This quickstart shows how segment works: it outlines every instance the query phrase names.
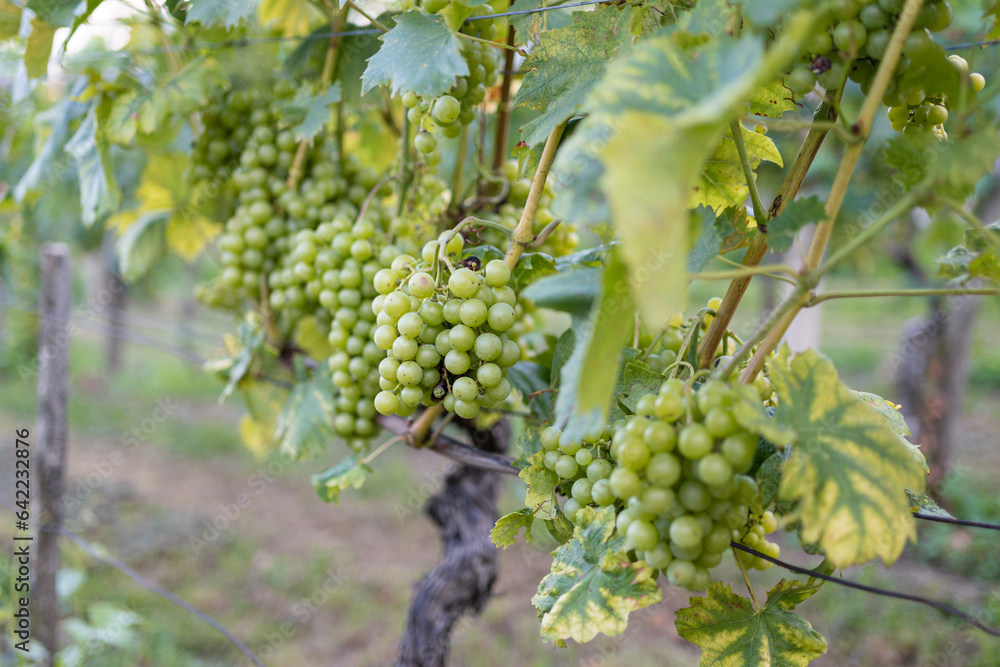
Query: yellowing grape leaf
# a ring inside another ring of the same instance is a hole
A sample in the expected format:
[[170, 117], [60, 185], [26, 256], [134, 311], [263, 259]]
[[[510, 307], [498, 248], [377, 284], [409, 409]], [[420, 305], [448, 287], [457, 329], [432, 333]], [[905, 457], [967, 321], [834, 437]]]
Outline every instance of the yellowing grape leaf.
[[296, 459], [316, 457], [325, 450], [327, 442], [336, 437], [332, 424], [335, 416], [333, 386], [327, 378], [319, 376], [308, 382], [297, 383], [293, 389], [283, 411], [278, 419], [275, 437], [279, 439], [282, 452]]
[[910, 442], [906, 437], [912, 434], [903, 416], [899, 410], [900, 406], [895, 405], [880, 396], [864, 392], [853, 392], [856, 396], [879, 414], [886, 418], [887, 422], [892, 430], [911, 453], [915, 460], [919, 463], [926, 473], [930, 472], [926, 459], [918, 445]]
[[643, 561], [629, 562], [623, 536], [615, 534], [615, 509], [611, 507], [596, 509], [585, 507], [578, 511], [576, 528], [571, 539], [554, 551], [551, 572], [542, 581], [532, 602], [540, 614], [542, 638], [551, 641], [570, 639], [582, 643], [589, 641], [599, 633], [611, 636], [619, 634], [626, 628], [628, 614], [661, 600], [662, 594], [653, 577], [654, 570]]
[[22, 12], [21, 8], [10, 0], [0, 0], [0, 40], [5, 40], [17, 36], [21, 20], [21, 16]]
[[779, 118], [787, 111], [792, 111], [797, 108], [790, 91], [779, 78], [770, 83], [760, 86], [748, 99], [748, 112], [753, 115]]
[[985, 20], [991, 17], [993, 18], [993, 22], [989, 30], [984, 39], [987, 40], [994, 40], [1000, 37], [1000, 2], [997, 2], [987, 9], [982, 18]]
[[755, 610], [750, 600], [734, 593], [729, 584], [714, 582], [709, 585], [706, 597], [691, 597], [691, 607], [677, 610], [675, 624], [678, 635], [702, 648], [701, 667], [804, 667], [827, 650], [827, 642], [806, 620], [791, 611], [803, 595], [800, 591], [794, 593], [780, 584], [773, 589], [761, 609]]
[[33, 79], [46, 75], [56, 28], [46, 22], [36, 15], [31, 22], [31, 32], [26, 41], [24, 62], [28, 76]]
[[684, 308], [686, 297], [689, 225], [687, 212], [690, 193], [698, 176], [697, 166], [705, 159], [718, 139], [718, 128], [713, 124], [682, 127], [659, 115], [629, 112], [622, 117], [623, 128], [604, 151], [605, 173], [601, 183], [610, 203], [612, 215], [617, 223], [621, 243], [617, 250], [629, 268], [628, 284], [647, 322], [656, 328], [665, 323], [673, 313]]
[[547, 469], [543, 464], [544, 452], [538, 451], [528, 457], [528, 464], [519, 471], [519, 477], [526, 483], [525, 505], [534, 515], [543, 520], [552, 520], [558, 515], [559, 510], [555, 494], [555, 490], [559, 482], [559, 478], [554, 472]]
[[745, 429], [763, 438], [770, 443], [780, 447], [784, 447], [794, 442], [796, 435], [793, 429], [775, 419], [768, 417], [757, 390], [751, 385], [736, 384], [733, 388], [733, 415], [736, 421]]
[[515, 99], [515, 105], [545, 112], [521, 127], [522, 139], [531, 147], [544, 141], [556, 126], [571, 117], [591, 89], [599, 82], [607, 64], [630, 39], [629, 28], [631, 8], [626, 7], [623, 11], [613, 5], [590, 12], [573, 12], [573, 24], [563, 28], [544, 32], [537, 47], [531, 51], [522, 68], [528, 70]]
[[498, 519], [491, 533], [491, 541], [495, 546], [506, 548], [514, 544], [519, 533], [523, 530], [527, 541], [532, 544], [535, 540], [530, 532], [535, 518], [531, 509], [523, 508]]
[[[280, 28], [279, 32], [286, 37], [300, 36], [309, 33], [314, 24], [326, 18], [320, 10], [313, 3], [296, 0], [261, 0], [257, 10], [258, 20], [261, 25], [273, 29]], [[236, 0], [238, 4], [247, 0]]]
[[330, 468], [311, 477], [312, 482], [323, 501], [339, 504], [339, 497], [341, 492], [352, 488], [356, 489], [361, 487], [373, 471], [359, 459], [357, 455], [352, 454]]
[[899, 556], [907, 540], [916, 538], [914, 521], [910, 513], [905, 489], [923, 491], [926, 474], [882, 416], [872, 410], [841, 383], [832, 362], [812, 350], [797, 354], [789, 364], [787, 347], [771, 365], [771, 374], [779, 399], [779, 407], [774, 419], [795, 431], [796, 437], [792, 453], [784, 467], [779, 495], [782, 500], [799, 500], [798, 505], [789, 520], [802, 522], [801, 537], [807, 543], [818, 544], [835, 567], [842, 568], [880, 556], [889, 565]]
[[[719, 143], [705, 161], [698, 184], [696, 183], [688, 205], [692, 207], [704, 205], [718, 212], [726, 208], [743, 204], [749, 191], [731, 128], [727, 128]], [[742, 134], [752, 169], [756, 170], [762, 161], [767, 161], [782, 166], [782, 158], [774, 143], [769, 137], [747, 128], [740, 124]]]
[[398, 16], [396, 26], [381, 36], [382, 45], [378, 52], [370, 58], [362, 78], [362, 95], [380, 84], [389, 84], [394, 95], [402, 91], [412, 91], [425, 97], [431, 98], [445, 93], [457, 83], [457, 77], [469, 75], [467, 62], [461, 53], [461, 40], [447, 25], [443, 17], [410, 11]]
[[269, 425], [256, 420], [248, 412], [241, 416], [238, 427], [239, 433], [244, 446], [258, 458], [262, 458], [273, 450], [274, 443], [273, 432], [273, 424]]

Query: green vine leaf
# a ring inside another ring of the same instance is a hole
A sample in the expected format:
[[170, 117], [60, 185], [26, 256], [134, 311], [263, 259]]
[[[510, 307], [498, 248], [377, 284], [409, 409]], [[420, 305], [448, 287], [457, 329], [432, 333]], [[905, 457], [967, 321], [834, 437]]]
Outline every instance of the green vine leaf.
[[456, 83], [456, 78], [469, 75], [469, 68], [461, 52], [461, 40], [448, 26], [443, 17], [409, 10], [396, 18], [396, 26], [380, 37], [383, 43], [377, 53], [370, 58], [362, 78], [361, 95], [382, 84], [389, 84], [393, 95], [403, 91], [411, 91], [428, 98], [436, 97], [450, 90]]
[[799, 504], [788, 520], [801, 520], [803, 542], [818, 543], [834, 566], [840, 568], [863, 562], [879, 556], [889, 565], [897, 559], [908, 539], [915, 539], [916, 531], [904, 489], [922, 490], [925, 482], [925, 472], [883, 418], [859, 399], [841, 383], [832, 362], [813, 351], [802, 352], [789, 361], [786, 347], [771, 366], [771, 374], [779, 399], [776, 421], [790, 428], [797, 434], [791, 456], [784, 466], [779, 495], [785, 501], [799, 500]]
[[[731, 129], [727, 127], [721, 140], [706, 160], [698, 182], [694, 187], [689, 206], [704, 205], [718, 211], [742, 204], [748, 195], [749, 191]], [[751, 166], [755, 173], [760, 164], [765, 161], [783, 166], [782, 158], [773, 141], [769, 137], [740, 125]]]
[[327, 378], [317, 377], [311, 381], [296, 384], [278, 420], [275, 436], [279, 441], [282, 452], [296, 459], [316, 457], [325, 450], [327, 442], [336, 437], [332, 424], [335, 416], [333, 386]]
[[752, 115], [776, 118], [780, 118], [786, 111], [793, 111], [797, 108], [790, 91], [779, 78], [770, 83], [762, 85], [748, 97], [748, 112]]
[[619, 259], [617, 249], [610, 254], [609, 262], [604, 271], [601, 290], [585, 322], [576, 327], [576, 342], [573, 352], [560, 371], [560, 383], [555, 409], [555, 425], [563, 430], [563, 438], [581, 440], [588, 434], [602, 429], [612, 406], [614, 390], [618, 376], [622, 352], [634, 329], [633, 310], [625, 264]]
[[491, 532], [491, 540], [495, 547], [506, 548], [514, 544], [519, 533], [523, 530], [528, 543], [534, 543], [534, 538], [531, 533], [531, 529], [534, 522], [534, 513], [529, 508], [523, 508], [499, 518]]
[[206, 27], [215, 27], [220, 26], [228, 30], [236, 27], [245, 19], [253, 16], [256, 10], [257, 0], [225, 0], [219, 1], [205, 0], [188, 3], [185, 24], [198, 23]]
[[694, 245], [688, 254], [687, 269], [689, 273], [698, 273], [715, 257], [747, 246], [753, 233], [751, 227], [746, 226], [746, 216], [734, 215], [735, 210], [728, 210], [719, 215], [712, 209], [704, 206], [699, 206], [689, 212], [698, 230]]
[[786, 252], [791, 248], [798, 233], [805, 226], [822, 221], [827, 217], [824, 203], [815, 195], [797, 198], [788, 202], [780, 214], [766, 223], [768, 245], [776, 252]]
[[82, 0], [29, 0], [24, 5], [36, 14], [38, 18], [51, 26], [58, 27], [70, 27], [73, 23], [75, 13]]
[[978, 229], [969, 229], [965, 231], [964, 244], [956, 247], [937, 260], [939, 276], [956, 280], [962, 284], [976, 278], [984, 278], [1000, 283], [1000, 256], [996, 239], [1000, 239], [1000, 221], [987, 226], [985, 231]]
[[528, 286], [522, 293], [523, 297], [532, 301], [539, 307], [566, 312], [575, 318], [584, 319], [591, 309], [601, 289], [601, 268], [583, 268], [563, 272], [542, 278]]
[[616, 394], [618, 402], [625, 406], [634, 415], [639, 400], [645, 395], [657, 392], [665, 379], [663, 375], [655, 372], [637, 363], [626, 363], [623, 369], [616, 388]]
[[910, 512], [943, 518], [956, 518], [937, 504], [933, 499], [926, 495], [913, 492], [908, 489], [906, 491], [910, 506]]
[[781, 447], [785, 447], [795, 442], [796, 434], [792, 426], [769, 417], [761, 402], [758, 392], [750, 385], [737, 384], [733, 388], [733, 417], [743, 428], [763, 438], [771, 444]]
[[762, 608], [755, 611], [750, 600], [735, 594], [727, 583], [714, 582], [709, 585], [706, 597], [691, 597], [691, 606], [677, 611], [675, 625], [680, 636], [702, 648], [701, 667], [804, 667], [827, 650], [827, 642], [806, 620], [791, 611], [802, 594], [794, 595], [785, 582], [779, 583], [770, 593]]
[[31, 20], [31, 31], [26, 41], [24, 61], [28, 77], [32, 79], [43, 77], [47, 72], [56, 28], [43, 20], [38, 15]]
[[75, 134], [67, 142], [64, 149], [69, 156], [77, 172], [80, 191], [80, 200], [83, 225], [88, 226], [114, 212], [120, 202], [121, 194], [115, 179], [111, 163], [110, 146], [103, 132], [99, 131], [97, 116], [97, 104], [91, 108]]
[[885, 163], [895, 171], [894, 179], [908, 191], [918, 184], [927, 181], [932, 185], [934, 197], [963, 202], [971, 195], [982, 174], [990, 172], [1000, 152], [1000, 133], [993, 131], [984, 131], [965, 138], [941, 140], [930, 133], [899, 135], [889, 140], [885, 152]]
[[558, 476], [544, 466], [544, 452], [538, 451], [528, 457], [528, 465], [521, 468], [518, 476], [526, 483], [525, 505], [536, 517], [545, 520], [552, 520], [560, 513], [555, 493], [559, 480]]
[[368, 476], [372, 474], [372, 469], [362, 462], [357, 455], [352, 454], [330, 468], [311, 477], [311, 481], [322, 501], [339, 504], [340, 493], [349, 489], [359, 489], [367, 480]]
[[544, 141], [556, 126], [571, 117], [591, 89], [598, 84], [607, 64], [630, 39], [629, 26], [631, 8], [627, 7], [623, 10], [611, 6], [600, 8], [593, 12], [573, 12], [573, 25], [543, 33], [537, 47], [531, 51], [523, 66], [528, 71], [515, 98], [515, 106], [542, 111], [541, 115], [522, 126], [522, 140], [531, 147]]
[[125, 230], [116, 242], [116, 251], [122, 276], [126, 282], [132, 283], [144, 276], [166, 253], [166, 226], [171, 212], [166, 209], [143, 214]]
[[642, 561], [630, 563], [622, 535], [615, 535], [615, 511], [613, 507], [597, 509], [586, 507], [578, 511], [576, 528], [571, 539], [554, 552], [551, 572], [542, 581], [532, 601], [539, 613], [542, 637], [548, 641], [573, 640], [582, 643], [592, 640], [599, 632], [613, 637], [625, 630], [629, 613], [661, 601], [662, 594], [653, 577], [653, 569]]

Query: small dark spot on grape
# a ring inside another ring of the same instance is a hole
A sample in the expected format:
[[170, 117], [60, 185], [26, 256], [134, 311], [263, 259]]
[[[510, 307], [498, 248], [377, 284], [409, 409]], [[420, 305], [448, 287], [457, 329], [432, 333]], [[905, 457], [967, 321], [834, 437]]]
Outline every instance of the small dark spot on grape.
[[482, 266], [482, 262], [480, 258], [476, 256], [470, 256], [460, 261], [460, 266], [464, 267], [469, 268], [474, 271], [479, 271]]

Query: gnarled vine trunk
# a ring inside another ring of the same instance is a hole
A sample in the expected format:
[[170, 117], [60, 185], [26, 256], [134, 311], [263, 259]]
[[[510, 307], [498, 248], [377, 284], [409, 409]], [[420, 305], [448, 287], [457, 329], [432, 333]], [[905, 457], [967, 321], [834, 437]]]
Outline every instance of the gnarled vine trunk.
[[[502, 474], [464, 465], [458, 465], [449, 470], [442, 490], [428, 500], [425, 510], [439, 528], [443, 546], [442, 561], [417, 584], [408, 611], [406, 625], [395, 664], [399, 667], [441, 667], [446, 664], [454, 625], [465, 613], [479, 613], [488, 601], [497, 573], [497, 551], [489, 537], [497, 519], [497, 498], [502, 482]], [[488, 431], [470, 430], [474, 446], [485, 451], [502, 452], [506, 447], [509, 437], [509, 428], [505, 421]]]

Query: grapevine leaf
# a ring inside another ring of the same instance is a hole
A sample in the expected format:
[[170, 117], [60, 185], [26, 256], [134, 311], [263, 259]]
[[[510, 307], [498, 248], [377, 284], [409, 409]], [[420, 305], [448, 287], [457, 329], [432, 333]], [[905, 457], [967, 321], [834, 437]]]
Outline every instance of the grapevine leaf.
[[513, 270], [509, 285], [514, 291], [519, 293], [526, 287], [542, 278], [556, 273], [555, 260], [548, 254], [537, 252], [523, 254]]
[[984, 39], [990, 41], [1000, 38], [1000, 2], [997, 2], [990, 7], [983, 15], [982, 19], [993, 18], [993, 22], [989, 30]]
[[930, 472], [926, 459], [917, 445], [910, 442], [905, 437], [913, 435], [898, 407], [878, 395], [864, 392], [853, 392], [855, 395], [879, 414], [885, 417], [890, 427], [904, 445], [909, 449], [915, 460], [919, 463], [926, 473]]
[[327, 441], [336, 437], [332, 425], [335, 414], [334, 403], [334, 388], [327, 378], [319, 376], [311, 381], [296, 384], [278, 420], [275, 436], [279, 439], [282, 452], [296, 459], [315, 457], [324, 451]]
[[880, 556], [888, 565], [894, 562], [901, 552], [908, 538], [915, 538], [916, 532], [904, 489], [923, 490], [926, 474], [885, 420], [866, 405], [841, 383], [832, 362], [812, 350], [797, 354], [788, 365], [786, 348], [770, 369], [779, 399], [776, 421], [791, 428], [797, 435], [792, 455], [785, 465], [779, 495], [782, 500], [800, 500], [791, 518], [801, 520], [803, 542], [819, 544], [835, 567], [845, 567]]
[[[569, 10], [559, 9], [548, 11], [528, 13], [511, 16], [510, 21], [518, 39], [518, 43], [525, 43], [530, 40], [536, 39], [541, 32], [555, 30], [571, 24], [572, 20], [572, 14]], [[550, 4], [549, 0], [515, 0], [509, 11], [524, 11], [535, 10]]]
[[48, 137], [37, 153], [34, 159], [13, 190], [15, 201], [21, 202], [36, 194], [41, 184], [48, 179], [56, 180], [66, 167], [57, 159], [64, 154], [63, 149], [67, 140], [70, 136], [70, 124], [89, 110], [89, 104], [72, 100], [84, 90], [87, 80], [81, 76], [71, 90], [71, 95], [63, 98], [50, 108], [38, 114], [35, 119], [37, 135]]
[[[328, 19], [315, 4], [298, 0], [255, 0], [258, 5], [257, 15], [259, 24], [271, 29], [280, 28], [279, 33], [286, 37], [295, 37], [309, 33], [310, 29], [319, 19]], [[329, 31], [328, 25], [325, 30]], [[242, 2], [247, 0], [238, 0]]]
[[723, 667], [804, 667], [827, 650], [827, 642], [807, 621], [791, 611], [794, 599], [780, 584], [772, 590], [762, 608], [755, 610], [750, 600], [735, 594], [728, 583], [714, 582], [709, 585], [706, 597], [691, 597], [691, 607], [677, 610], [675, 625], [680, 636], [702, 648], [701, 665]]
[[909, 502], [911, 512], [931, 516], [942, 518], [954, 518], [951, 514], [939, 506], [933, 499], [926, 495], [916, 493], [907, 489], [906, 491]]
[[629, 409], [630, 413], [634, 414], [639, 400], [645, 395], [657, 392], [665, 379], [662, 375], [636, 363], [626, 363], [616, 388], [617, 400]]
[[550, 520], [546, 520], [545, 524], [551, 536], [560, 544], [564, 544], [571, 539], [574, 529], [574, 524], [567, 519], [560, 509], [555, 518]]
[[[717, 211], [742, 204], [745, 200], [749, 192], [731, 128], [727, 128], [713, 153], [706, 160], [690, 202], [690, 206], [705, 205]], [[767, 136], [753, 131], [740, 124], [742, 134], [752, 169], [756, 170], [763, 160], [782, 166], [782, 158], [773, 141]]]
[[9, 0], [0, 0], [0, 40], [6, 40], [17, 36], [20, 27], [22, 11], [20, 7]]
[[636, 8], [633, 14], [632, 25], [632, 32], [641, 35], [646, 35], [660, 28], [672, 25], [678, 22], [680, 12], [690, 8], [693, 3], [691, 0], [648, 0]]
[[[818, 592], [825, 582], [821, 579], [812, 578], [807, 581], [788, 580], [782, 579], [768, 592], [768, 600], [774, 602], [787, 611], [792, 611], [797, 606]], [[834, 571], [825, 560], [817, 570], [824, 574], [829, 574]]]
[[580, 122], [572, 134], [560, 144], [551, 172], [555, 184], [560, 195], [553, 201], [552, 210], [556, 216], [585, 225], [592, 226], [608, 222], [611, 216], [606, 197], [600, 187], [600, 180], [605, 170], [600, 159], [600, 152], [615, 132], [612, 125], [593, 118], [587, 118]]
[[31, 32], [26, 41], [24, 62], [28, 76], [33, 79], [41, 77], [46, 74], [51, 53], [56, 27], [46, 22], [38, 16], [32, 18], [31, 27]]
[[149, 212], [142, 215], [124, 231], [117, 241], [116, 246], [120, 271], [126, 282], [135, 282], [141, 278], [162, 258], [166, 251], [165, 228], [170, 212], [162, 210]]
[[559, 390], [556, 402], [556, 425], [562, 429], [564, 438], [582, 440], [589, 432], [598, 431], [607, 423], [607, 416], [613, 402], [613, 392], [618, 375], [621, 353], [634, 327], [632, 302], [624, 263], [612, 251], [609, 263], [605, 269], [600, 293], [586, 321], [577, 326], [577, 342], [572, 354], [561, 370]]
[[529, 466], [531, 457], [542, 449], [539, 429], [527, 428], [515, 443], [515, 447], [518, 453], [518, 456], [513, 463], [514, 467], [519, 468], [523, 468]]
[[717, 216], [715, 211], [705, 206], [699, 206], [689, 212], [697, 226], [698, 230], [694, 246], [688, 254], [687, 269], [689, 273], [699, 273], [714, 257], [746, 246], [749, 242], [752, 229], [746, 225], [746, 215], [733, 215], [734, 211], [727, 211]]
[[548, 370], [538, 363], [526, 361], [519, 361], [509, 369], [508, 376], [511, 386], [521, 393], [532, 415], [543, 421], [550, 419], [553, 409], [550, 393], [535, 393], [543, 392], [551, 387]]
[[53, 27], [70, 27], [73, 23], [76, 11], [82, 0], [29, 0], [24, 5], [36, 14], [38, 18]]
[[609, 246], [596, 246], [566, 255], [561, 256], [555, 259], [555, 266], [558, 271], [565, 271], [577, 268], [594, 267], [602, 265], [606, 261], [606, 256]]
[[600, 633], [610, 636], [620, 634], [626, 627], [628, 614], [661, 600], [662, 594], [653, 577], [654, 570], [643, 561], [629, 562], [623, 536], [615, 534], [615, 509], [611, 507], [596, 509], [585, 507], [578, 511], [576, 527], [572, 538], [554, 552], [551, 572], [542, 581], [532, 601], [539, 613], [542, 637], [548, 641], [573, 640], [584, 644]]
[[996, 243], [996, 239], [1000, 238], [1000, 221], [987, 226], [986, 230], [968, 229], [965, 233], [964, 245], [955, 247], [944, 256], [937, 260], [939, 276], [956, 279], [961, 283], [965, 283], [974, 278], [986, 278], [1000, 283], [1000, 257]]
[[576, 344], [576, 336], [573, 326], [564, 331], [557, 340], [553, 353], [551, 364], [551, 380], [552, 386], [558, 387], [561, 380], [562, 368], [571, 356]]
[[600, 290], [601, 270], [596, 268], [586, 268], [560, 273], [546, 277], [532, 284], [521, 293], [523, 297], [532, 301], [536, 306], [566, 312], [577, 318], [584, 318], [591, 308]]
[[292, 339], [295, 345], [312, 359], [324, 359], [330, 357], [335, 351], [329, 342], [329, 334], [320, 329], [315, 317], [306, 317], [301, 319], [295, 328]]
[[78, 175], [83, 225], [89, 226], [99, 219], [105, 217], [117, 208], [120, 198], [120, 192], [114, 178], [114, 174], [110, 161], [110, 145], [98, 130], [96, 105], [93, 105], [75, 134], [65, 145], [64, 149], [70, 156]]
[[338, 504], [340, 493], [351, 488], [358, 489], [366, 482], [369, 475], [373, 472], [371, 468], [362, 462], [357, 455], [352, 454], [330, 468], [311, 477], [311, 481], [323, 501]]
[[303, 120], [294, 127], [294, 136], [297, 141], [310, 140], [322, 131], [325, 124], [330, 118], [329, 106], [341, 100], [341, 92], [340, 83], [336, 82], [324, 92], [315, 96], [309, 104]]
[[751, 385], [738, 384], [733, 387], [733, 417], [743, 428], [763, 438], [774, 445], [784, 447], [794, 443], [797, 434], [790, 425], [769, 417], [762, 404], [757, 390]]
[[782, 476], [783, 466], [791, 453], [791, 448], [774, 450], [763, 462], [757, 470], [755, 476], [761, 495], [763, 506], [768, 507], [777, 499]]
[[237, 27], [242, 21], [255, 13], [257, 0], [224, 0], [220, 1], [203, 0], [195, 2], [191, 2], [188, 6], [185, 24], [198, 23], [206, 27], [214, 27], [221, 26], [228, 30]]
[[962, 202], [972, 194], [976, 184], [983, 175], [991, 172], [995, 161], [1000, 154], [1000, 134], [994, 131], [986, 131], [958, 139], [939, 139], [930, 133], [901, 134], [889, 140], [885, 155], [886, 164], [895, 171], [894, 179], [908, 191], [926, 180], [931, 186], [936, 197]]
[[534, 520], [534, 513], [529, 508], [523, 508], [514, 512], [501, 517], [496, 523], [494, 528], [491, 532], [491, 540], [494, 546], [506, 548], [514, 544], [520, 531], [524, 531], [526, 540], [530, 543], [535, 542], [531, 530]]
[[559, 510], [555, 492], [559, 479], [555, 472], [548, 470], [543, 463], [544, 451], [537, 451], [528, 458], [529, 465], [521, 468], [518, 475], [526, 483], [525, 506], [537, 517], [544, 520], [550, 520], [555, 518]]
[[799, 231], [807, 225], [819, 222], [826, 218], [826, 211], [823, 203], [815, 194], [808, 197], [794, 199], [788, 202], [780, 214], [766, 223], [768, 245], [777, 252], [787, 252], [791, 247]]
[[521, 127], [522, 139], [529, 147], [543, 142], [556, 126], [570, 118], [584, 100], [588, 92], [599, 82], [607, 64], [630, 39], [628, 28], [632, 9], [627, 6], [623, 11], [611, 5], [592, 12], [574, 12], [572, 25], [543, 33], [537, 47], [531, 51], [523, 66], [527, 71], [515, 99], [515, 106], [542, 111], [541, 115]]
[[[241, 383], [247, 375], [253, 361], [266, 341], [265, 333], [261, 327], [252, 326], [245, 321], [240, 328], [240, 343], [234, 341], [227, 345], [227, 348], [232, 348], [234, 353], [229, 359], [209, 361], [217, 370], [224, 371], [227, 383], [220, 396], [219, 403], [223, 403]], [[229, 363], [224, 366], [219, 365], [220, 361]]]
[[273, 425], [266, 424], [258, 421], [249, 413], [244, 413], [241, 417], [238, 426], [241, 441], [245, 447], [257, 456], [264, 456], [272, 449], [274, 441], [273, 432]]
[[390, 84], [393, 95], [403, 91], [412, 91], [424, 97], [432, 98], [446, 92], [456, 84], [456, 78], [469, 75], [468, 66], [461, 53], [461, 40], [448, 28], [443, 17], [415, 12], [406, 12], [398, 17], [396, 26], [380, 37], [383, 43], [378, 52], [368, 60], [368, 65], [362, 78], [362, 95], [380, 84]]
[[[786, 111], [792, 111], [797, 109], [790, 91], [779, 79], [767, 84], [761, 86], [753, 93], [748, 98], [749, 105], [748, 112], [753, 115], [776, 118], [780, 118]], [[753, 3], [759, 5], [762, 3]]]

